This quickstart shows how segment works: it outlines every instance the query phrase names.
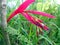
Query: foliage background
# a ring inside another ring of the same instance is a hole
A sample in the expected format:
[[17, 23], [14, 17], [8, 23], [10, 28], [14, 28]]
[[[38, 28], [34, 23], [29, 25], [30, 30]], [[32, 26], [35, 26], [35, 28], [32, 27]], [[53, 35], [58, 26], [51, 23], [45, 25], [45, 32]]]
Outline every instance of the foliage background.
[[[36, 1], [26, 9], [31, 10], [36, 10], [46, 12], [51, 14], [57, 17], [54, 19], [50, 19], [42, 16], [34, 15], [35, 14], [31, 15], [39, 18], [40, 19], [45, 21], [43, 22], [47, 24], [46, 25], [51, 29], [47, 31], [43, 30], [42, 31], [42, 32], [41, 32], [40, 28], [37, 27], [29, 22], [20, 14], [14, 17], [8, 24], [7, 30], [6, 30], [8, 33], [10, 38], [11, 44], [11, 45], [15, 45], [16, 42], [18, 45], [60, 45], [60, 4], [58, 4], [57, 5], [56, 0], [36, 0]], [[12, 12], [25, 0], [19, 0], [21, 1], [17, 0], [7, 0], [7, 18], [11, 13]], [[1, 27], [0, 30], [0, 44], [3, 45], [4, 45], [4, 41], [3, 40], [4, 38], [1, 32]], [[37, 37], [36, 33], [36, 31], [37, 29], [39, 33], [40, 32], [40, 33]], [[13, 4], [13, 2], [14, 2], [14, 3]], [[40, 31], [39, 31], [39, 30], [40, 30]], [[43, 32], [43, 34], [42, 33]]]

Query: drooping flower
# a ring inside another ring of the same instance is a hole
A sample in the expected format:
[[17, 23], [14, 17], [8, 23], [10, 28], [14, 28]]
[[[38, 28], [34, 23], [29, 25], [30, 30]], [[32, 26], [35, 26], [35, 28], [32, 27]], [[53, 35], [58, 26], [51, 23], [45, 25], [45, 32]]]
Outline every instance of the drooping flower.
[[53, 16], [47, 13], [43, 12], [41, 12], [33, 10], [25, 10], [31, 3], [32, 5], [32, 2], [36, 1], [34, 0], [27, 0], [23, 3], [13, 12], [11, 14], [7, 20], [8, 23], [16, 14], [21, 14], [29, 21], [39, 27], [45, 30], [49, 30], [49, 28], [45, 25], [44, 25], [42, 20], [39, 19], [32, 16], [31, 17], [29, 13], [40, 15], [45, 16], [49, 18], [55, 18], [55, 16]]

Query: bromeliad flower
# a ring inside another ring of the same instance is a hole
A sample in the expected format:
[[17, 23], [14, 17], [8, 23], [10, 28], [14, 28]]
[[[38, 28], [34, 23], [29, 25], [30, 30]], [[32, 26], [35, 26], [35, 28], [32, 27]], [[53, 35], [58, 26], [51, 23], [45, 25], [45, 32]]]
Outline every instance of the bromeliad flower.
[[8, 23], [16, 14], [21, 14], [29, 21], [39, 27], [45, 30], [46, 30], [50, 29], [45, 25], [44, 25], [42, 20], [39, 20], [39, 19], [29, 15], [29, 13], [40, 15], [45, 16], [49, 18], [55, 18], [55, 16], [53, 16], [47, 13], [43, 12], [41, 12], [33, 10], [25, 10], [28, 6], [34, 2], [36, 0], [27, 0], [22, 4], [13, 12], [12, 13], [7, 20]]

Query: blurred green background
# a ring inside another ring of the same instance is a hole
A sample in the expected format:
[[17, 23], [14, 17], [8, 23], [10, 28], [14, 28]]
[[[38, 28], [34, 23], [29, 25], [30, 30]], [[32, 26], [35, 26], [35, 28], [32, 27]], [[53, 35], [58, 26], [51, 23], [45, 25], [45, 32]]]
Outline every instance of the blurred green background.
[[[19, 45], [60, 45], [60, 0], [35, 0], [35, 2], [28, 7], [27, 10], [33, 10], [42, 11], [53, 15], [57, 17], [53, 19], [52, 19], [37, 15], [32, 14], [32, 16], [38, 17], [39, 19], [43, 20], [46, 25], [51, 29], [47, 31], [44, 30], [40, 31], [42, 30], [29, 22], [20, 14], [19, 14], [12, 19], [8, 24], [7, 30], [6, 30], [8, 33], [10, 38], [11, 44], [11, 45], [15, 45], [14, 42], [18, 44]], [[7, 16], [6, 14], [7, 18], [11, 13], [12, 12], [21, 4], [26, 0], [7, 0]], [[1, 32], [1, 28], [0, 30], [0, 45], [4, 45], [3, 38], [4, 40], [4, 38]], [[37, 36], [36, 31], [40, 32], [39, 33]]]

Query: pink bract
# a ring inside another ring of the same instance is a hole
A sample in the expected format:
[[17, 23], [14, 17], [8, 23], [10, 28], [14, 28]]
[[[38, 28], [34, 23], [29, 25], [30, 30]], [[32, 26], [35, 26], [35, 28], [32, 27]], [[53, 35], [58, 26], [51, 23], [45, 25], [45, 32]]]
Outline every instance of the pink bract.
[[7, 20], [8, 23], [15, 15], [20, 13], [21, 14], [29, 21], [39, 27], [45, 30], [49, 30], [49, 28], [45, 25], [44, 25], [42, 20], [39, 19], [32, 16], [31, 17], [29, 13], [40, 15], [45, 16], [49, 18], [55, 18], [55, 16], [49, 14], [44, 12], [41, 12], [33, 10], [25, 10], [28, 6], [34, 2], [36, 0], [27, 0], [21, 4], [16, 10], [11, 13]]

